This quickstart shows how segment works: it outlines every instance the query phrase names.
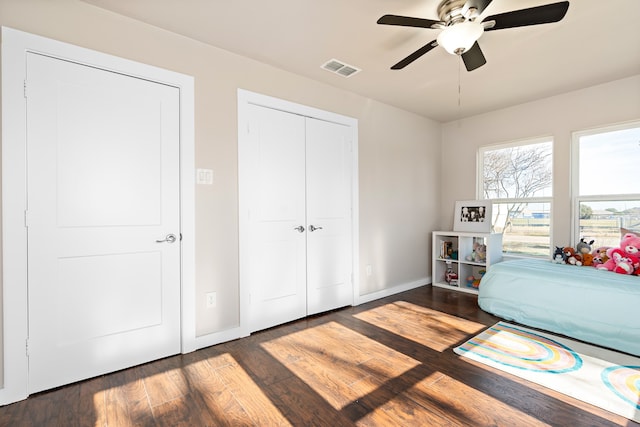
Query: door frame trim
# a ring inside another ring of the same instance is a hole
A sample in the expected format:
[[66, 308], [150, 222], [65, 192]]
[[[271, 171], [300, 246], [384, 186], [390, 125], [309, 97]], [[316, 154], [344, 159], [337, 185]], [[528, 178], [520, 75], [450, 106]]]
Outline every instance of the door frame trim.
[[243, 190], [248, 188], [251, 168], [247, 161], [249, 157], [248, 149], [249, 143], [249, 106], [254, 105], [348, 126], [351, 130], [351, 155], [352, 177], [351, 193], [352, 207], [351, 217], [352, 261], [352, 284], [353, 288], [352, 305], [359, 299], [359, 210], [358, 153], [358, 119], [261, 94], [238, 88], [237, 94], [238, 104], [238, 174], [239, 196], [239, 278], [240, 300], [240, 327], [241, 337], [250, 335], [249, 312], [250, 291], [248, 259], [249, 201], [248, 192]]
[[0, 391], [0, 406], [24, 399], [28, 396], [28, 359], [27, 355], [28, 321], [27, 235], [26, 220], [27, 197], [26, 168], [26, 103], [25, 92], [26, 70], [26, 52], [32, 52], [153, 81], [178, 88], [180, 92], [180, 223], [182, 237], [181, 250], [181, 352], [186, 353], [196, 349], [195, 324], [195, 182], [194, 149], [194, 81], [193, 77], [13, 29], [2, 26], [2, 264], [2, 358], [1, 362], [3, 381]]

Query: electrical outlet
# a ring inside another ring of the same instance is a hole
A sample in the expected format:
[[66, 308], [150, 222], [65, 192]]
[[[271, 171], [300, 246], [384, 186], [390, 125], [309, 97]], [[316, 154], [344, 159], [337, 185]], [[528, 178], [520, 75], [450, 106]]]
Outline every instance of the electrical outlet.
[[217, 297], [216, 292], [210, 292], [206, 294], [206, 306], [207, 308], [211, 308], [216, 307], [217, 303]]
[[372, 274], [372, 266], [370, 265], [366, 265], [366, 270], [365, 268], [366, 274], [367, 276], [371, 276]]

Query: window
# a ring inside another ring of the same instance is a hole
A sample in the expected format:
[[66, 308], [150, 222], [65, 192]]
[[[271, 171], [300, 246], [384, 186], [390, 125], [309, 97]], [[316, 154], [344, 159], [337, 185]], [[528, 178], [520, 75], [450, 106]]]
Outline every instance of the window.
[[640, 183], [639, 179], [640, 151], [640, 121], [629, 124], [573, 133], [573, 169], [574, 233], [573, 240], [577, 241], [581, 238], [588, 240], [595, 240], [594, 246], [619, 246], [622, 228], [640, 230]]
[[503, 233], [503, 253], [511, 255], [550, 257], [551, 240], [550, 231], [552, 192], [552, 164], [553, 144], [551, 138], [546, 138], [496, 146], [484, 147], [479, 150], [479, 185], [478, 192], [482, 198], [492, 200], [493, 209], [492, 216], [493, 231]]

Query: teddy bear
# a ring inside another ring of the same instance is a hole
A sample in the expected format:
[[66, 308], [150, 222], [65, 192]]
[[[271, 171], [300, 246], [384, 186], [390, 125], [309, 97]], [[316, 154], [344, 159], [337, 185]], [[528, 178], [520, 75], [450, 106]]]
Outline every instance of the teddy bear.
[[581, 266], [582, 264], [582, 258], [580, 254], [577, 254], [573, 247], [565, 247], [564, 246], [563, 251], [566, 257], [566, 263], [572, 265]]
[[621, 239], [620, 248], [628, 254], [636, 256], [640, 256], [640, 236], [633, 233], [626, 233]]
[[583, 254], [582, 255], [582, 265], [585, 266], [593, 266], [594, 256], [590, 253], [585, 253]]
[[620, 248], [611, 248], [606, 252], [610, 259], [603, 264], [596, 266], [596, 268], [604, 270], [612, 271], [616, 273], [628, 275], [634, 274], [634, 273], [640, 266], [640, 259], [636, 256], [627, 254]]
[[[640, 257], [640, 236], [633, 233], [628, 233], [623, 236], [621, 240], [620, 247], [628, 256], [636, 257]], [[633, 274], [639, 275], [640, 271], [637, 267]]]

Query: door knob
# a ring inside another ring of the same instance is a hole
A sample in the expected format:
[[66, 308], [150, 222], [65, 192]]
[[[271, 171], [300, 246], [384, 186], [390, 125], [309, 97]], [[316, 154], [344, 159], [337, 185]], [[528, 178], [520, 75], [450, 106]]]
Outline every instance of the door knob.
[[314, 225], [310, 225], [309, 228], [310, 231], [312, 232], [316, 230], [320, 230], [324, 228], [322, 227], [315, 227]]
[[301, 224], [300, 226], [296, 227], [294, 227], [294, 230], [296, 230], [300, 233], [303, 233], [305, 229]]
[[175, 235], [173, 234], [169, 234], [162, 240], [156, 240], [157, 243], [161, 243], [165, 242], [170, 243], [174, 243], [177, 239]]

